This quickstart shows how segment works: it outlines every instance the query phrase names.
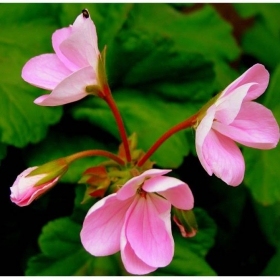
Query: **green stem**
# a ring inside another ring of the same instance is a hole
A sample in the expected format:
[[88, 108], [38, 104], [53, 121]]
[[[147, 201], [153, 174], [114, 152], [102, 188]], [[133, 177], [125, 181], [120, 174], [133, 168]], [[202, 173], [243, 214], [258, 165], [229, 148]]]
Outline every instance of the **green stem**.
[[66, 162], [69, 164], [76, 160], [84, 157], [95, 156], [100, 156], [109, 158], [118, 163], [121, 165], [125, 165], [125, 162], [120, 158], [114, 154], [107, 151], [101, 150], [87, 150], [85, 151], [79, 152], [75, 154], [65, 157]]
[[182, 130], [193, 126], [196, 124], [197, 120], [198, 113], [197, 113], [186, 120], [176, 125], [169, 130], [160, 137], [155, 143], [148, 151], [139, 161], [137, 164], [138, 167], [141, 167], [164, 142], [174, 134]]
[[130, 163], [131, 161], [131, 157], [128, 140], [126, 132], [124, 126], [124, 124], [119, 111], [114, 100], [112, 94], [109, 92], [108, 94], [109, 89], [107, 87], [106, 91], [106, 95], [105, 93], [104, 100], [106, 101], [110, 108], [115, 118], [119, 131], [124, 147], [125, 151], [126, 157], [127, 162]]

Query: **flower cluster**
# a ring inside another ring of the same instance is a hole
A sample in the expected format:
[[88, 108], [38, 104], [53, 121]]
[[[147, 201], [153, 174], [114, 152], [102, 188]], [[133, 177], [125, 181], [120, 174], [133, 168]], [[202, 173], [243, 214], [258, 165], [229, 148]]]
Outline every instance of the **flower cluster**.
[[196, 132], [195, 143], [198, 158], [209, 176], [214, 174], [229, 185], [236, 186], [242, 182], [245, 170], [245, 165], [242, 153], [235, 142], [249, 147], [261, 149], [270, 149], [275, 147], [279, 140], [279, 127], [271, 111], [260, 104], [253, 101], [264, 93], [268, 85], [269, 74], [263, 65], [257, 64], [253, 66], [221, 92], [213, 98], [194, 115], [166, 132], [147, 152], [136, 150], [136, 135], [128, 138], [119, 112], [107, 83], [103, 55], [98, 51], [96, 28], [87, 10], [83, 10], [71, 26], [57, 30], [52, 36], [53, 54], [44, 54], [30, 59], [25, 65], [22, 71], [23, 80], [31, 84], [53, 92], [38, 98], [33, 102], [43, 106], [55, 106], [77, 101], [91, 94], [102, 98], [109, 106], [115, 118], [122, 140], [118, 155], [101, 150], [90, 150], [77, 153], [37, 167], [28, 168], [19, 175], [11, 188], [11, 201], [20, 206], [26, 206], [55, 185], [67, 170], [72, 162], [87, 156], [102, 156], [111, 159], [104, 163], [86, 170], [79, 182], [87, 185], [84, 201], [90, 201], [91, 196], [99, 199], [89, 210], [85, 218], [81, 232], [81, 241], [85, 249], [94, 256], [106, 256], [120, 251], [122, 261], [126, 270], [133, 274], [147, 274], [161, 267], [167, 266], [172, 260], [174, 253], [174, 242], [171, 230], [171, 208], [174, 209], [173, 221], [178, 225], [183, 237], [193, 237], [197, 230], [195, 218], [190, 210], [194, 207], [194, 200], [191, 190], [187, 184], [176, 178], [165, 176], [172, 170], [162, 170], [153, 168], [154, 162], [148, 160], [156, 149], [168, 138], [181, 129], [194, 128]]

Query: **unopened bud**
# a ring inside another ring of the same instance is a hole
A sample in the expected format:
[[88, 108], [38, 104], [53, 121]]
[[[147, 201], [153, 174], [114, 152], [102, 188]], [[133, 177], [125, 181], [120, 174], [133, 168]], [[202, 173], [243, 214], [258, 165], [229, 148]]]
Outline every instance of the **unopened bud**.
[[182, 236], [185, 237], [192, 237], [196, 235], [198, 228], [198, 227], [195, 216], [192, 210], [183, 210], [175, 208], [174, 207], [174, 212], [173, 221], [176, 223], [180, 230]]

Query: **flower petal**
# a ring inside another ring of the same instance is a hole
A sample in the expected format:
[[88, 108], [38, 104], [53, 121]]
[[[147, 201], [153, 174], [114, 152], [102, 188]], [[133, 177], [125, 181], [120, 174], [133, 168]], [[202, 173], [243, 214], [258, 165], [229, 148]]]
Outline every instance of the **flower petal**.
[[[158, 267], [153, 267], [148, 265], [136, 255], [131, 246], [127, 240], [126, 235], [126, 222], [125, 223], [122, 229], [121, 236], [121, 257], [125, 268], [129, 273], [134, 274], [140, 275], [149, 273], [156, 270], [157, 268]], [[138, 200], [136, 198], [127, 212], [126, 217], [126, 221], [128, 217], [130, 217], [131, 213], [136, 205]]]
[[[154, 194], [147, 194], [146, 197], [139, 197], [137, 203], [131, 213], [127, 216], [125, 224], [125, 235], [133, 250], [137, 256], [139, 258], [148, 265], [154, 267], [162, 267], [168, 265], [172, 260], [174, 252], [174, 242], [171, 233], [171, 223], [170, 216], [171, 204], [164, 199]], [[167, 211], [163, 212], [164, 208]]]
[[227, 87], [224, 91], [221, 97], [224, 97], [228, 95], [237, 88], [242, 85], [244, 85], [248, 83], [256, 83], [256, 85], [252, 86], [249, 90], [244, 100], [253, 100], [260, 96], [266, 89], [268, 85], [269, 79], [269, 74], [268, 72], [263, 65], [259, 64], [255, 64], [244, 73]]
[[171, 171], [172, 170], [155, 169], [151, 169], [144, 172], [138, 176], [134, 177], [127, 182], [125, 184], [118, 192], [117, 195], [118, 199], [123, 200], [124, 200], [135, 195], [136, 192], [138, 187], [143, 183], [146, 178], [150, 178], [163, 175]]
[[252, 83], [247, 83], [249, 84], [242, 85], [239, 87], [233, 90], [231, 93], [224, 97], [219, 98], [216, 103], [215, 105], [217, 106], [216, 110], [215, 119], [216, 119], [222, 123], [226, 124], [230, 124], [236, 117], [239, 112], [242, 105], [242, 103], [247, 93], [254, 84]]
[[72, 34], [65, 40], [60, 44], [60, 49], [62, 54], [76, 65], [81, 68], [85, 67], [90, 65], [95, 68], [97, 63], [99, 52], [97, 45], [97, 38], [96, 29], [94, 24], [91, 18], [84, 18], [81, 14], [76, 20], [73, 25], [72, 30]]
[[188, 185], [182, 181], [178, 179], [166, 176], [162, 176], [158, 177], [154, 177], [144, 182], [143, 189], [148, 192], [156, 192], [165, 197], [171, 204], [180, 209], [188, 210], [193, 208], [194, 202], [193, 195]]
[[34, 102], [39, 105], [46, 106], [54, 106], [61, 105], [76, 101], [81, 99], [88, 95], [85, 89], [87, 85], [97, 84], [95, 77], [95, 73], [92, 67], [88, 66], [74, 73], [66, 78], [48, 95], [44, 95], [36, 99]]
[[69, 37], [72, 33], [72, 27], [70, 26], [71, 27], [62, 28], [58, 30], [55, 31], [52, 36], [52, 42], [53, 48], [56, 54], [63, 64], [69, 69], [73, 72], [74, 72], [80, 69], [80, 67], [67, 58], [61, 51], [59, 47], [61, 43]]
[[37, 56], [29, 60], [24, 66], [22, 70], [22, 78], [27, 82], [35, 86], [45, 89], [52, 90], [64, 79], [71, 74], [71, 71], [67, 68], [64, 65], [55, 54], [42, 54], [44, 55]]
[[222, 124], [218, 122], [213, 122], [213, 128], [218, 131], [222, 134], [246, 146], [254, 148], [265, 149], [270, 149], [276, 147], [279, 140], [279, 127], [271, 111], [262, 105], [254, 102], [244, 102], [239, 113], [234, 121], [228, 126]]
[[219, 178], [220, 178], [229, 185], [234, 186], [239, 185], [242, 181], [244, 176], [245, 166], [244, 159], [241, 152], [237, 146], [234, 141], [227, 137], [214, 130], [210, 130], [203, 144], [202, 151], [202, 155], [204, 160], [211, 169], [214, 174]]
[[103, 256], [113, 254], [120, 250], [120, 240], [121, 230], [123, 226], [125, 218], [125, 215], [128, 209], [132, 202], [132, 200], [120, 201], [116, 198], [116, 194], [112, 194], [97, 202], [88, 212], [85, 218], [81, 232], [81, 240], [84, 247], [89, 253], [95, 256]]
[[214, 119], [216, 106], [214, 105], [213, 105], [208, 108], [207, 113], [201, 121], [196, 130], [195, 140], [196, 148], [197, 155], [203, 167], [210, 176], [214, 173], [213, 172], [210, 166], [203, 156], [203, 152], [202, 150], [204, 143], [205, 139], [207, 135], [211, 129], [213, 122]]

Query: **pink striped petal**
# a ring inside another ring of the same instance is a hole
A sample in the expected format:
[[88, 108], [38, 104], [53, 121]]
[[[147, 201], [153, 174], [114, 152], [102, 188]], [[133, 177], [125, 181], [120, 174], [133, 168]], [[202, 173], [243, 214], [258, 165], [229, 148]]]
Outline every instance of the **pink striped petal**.
[[231, 94], [221, 98], [219, 98], [215, 104], [217, 106], [216, 110], [215, 119], [216, 119], [222, 123], [226, 124], [230, 124], [236, 117], [240, 110], [243, 100], [245, 97], [250, 88], [255, 85], [253, 83], [249, 83], [239, 87], [233, 91], [232, 90]]
[[63, 28], [55, 31], [52, 36], [52, 42], [53, 48], [56, 54], [62, 63], [69, 69], [73, 72], [74, 72], [80, 69], [80, 67], [78, 66], [70, 60], [63, 55], [60, 49], [60, 44], [69, 37], [72, 33], [72, 27], [66, 27], [68, 28]]
[[155, 169], [151, 169], [144, 172], [138, 176], [134, 177], [127, 182], [125, 184], [118, 192], [117, 195], [118, 199], [123, 200], [124, 200], [130, 197], [134, 196], [137, 190], [141, 185], [144, 181], [146, 179], [154, 177], [163, 175], [171, 171], [172, 170]]
[[266, 89], [268, 85], [269, 79], [269, 74], [268, 72], [263, 65], [259, 64], [255, 64], [244, 73], [227, 87], [224, 91], [221, 97], [224, 97], [228, 95], [237, 88], [242, 85], [244, 85], [248, 83], [257, 83], [257, 84], [251, 87], [248, 92], [244, 100], [248, 100], [247, 101], [256, 99], [258, 97], [262, 94], [263, 94]]
[[[171, 262], [174, 252], [174, 242], [171, 233], [171, 227], [170, 212], [171, 204], [164, 199], [154, 194], [147, 194], [146, 198], [142, 197], [139, 197], [136, 205], [131, 211], [130, 215], [127, 215], [126, 221], [124, 226], [125, 228], [125, 236], [131, 247], [137, 256], [139, 258], [148, 265], [154, 267], [162, 267], [167, 265]], [[168, 209], [160, 215], [159, 212], [164, 210], [162, 209]]]
[[[72, 33], [68, 38], [61, 43], [59, 47], [62, 54], [76, 65], [81, 68], [91, 65], [95, 70], [97, 63], [99, 52], [97, 45], [97, 40], [96, 29], [94, 24], [90, 18], [84, 18], [81, 14], [77, 19], [77, 27], [74, 22]], [[81, 20], [83, 22], [81, 25]]]
[[225, 125], [218, 122], [213, 122], [213, 128], [218, 131], [222, 134], [232, 139], [237, 142], [249, 147], [261, 149], [270, 149], [276, 147], [279, 140], [279, 127], [271, 111], [262, 105], [258, 103], [252, 102], [244, 102], [239, 113], [234, 121], [228, 126]]
[[188, 185], [182, 181], [178, 179], [170, 177], [164, 176], [155, 177], [148, 180], [144, 182], [143, 189], [148, 192], [156, 192], [165, 197], [171, 204], [180, 209], [188, 210], [193, 208], [194, 203], [194, 199], [191, 191]]
[[245, 170], [245, 166], [244, 159], [241, 152], [233, 140], [213, 130], [210, 130], [203, 144], [202, 150], [202, 154], [203, 160], [211, 169], [214, 174], [219, 178], [220, 178], [229, 185], [233, 186], [237, 186], [242, 182], [244, 175]]
[[71, 74], [71, 71], [67, 68], [64, 65], [58, 58], [56, 54], [42, 54], [44, 55], [37, 56], [29, 60], [24, 66], [22, 70], [22, 78], [27, 82], [35, 86], [45, 89], [52, 90], [64, 79]]
[[89, 211], [85, 218], [81, 232], [81, 240], [84, 247], [89, 253], [95, 256], [104, 256], [114, 254], [120, 250], [120, 242], [121, 230], [123, 226], [126, 213], [129, 207], [133, 200], [120, 201], [116, 198], [116, 194], [112, 194], [97, 202]]
[[85, 89], [87, 85], [91, 85], [97, 83], [95, 76], [95, 72], [91, 66], [88, 66], [74, 73], [66, 78], [53, 90], [51, 94], [42, 96], [36, 99], [34, 102], [39, 105], [46, 106], [54, 106], [61, 105], [76, 101], [81, 99], [88, 95]]

